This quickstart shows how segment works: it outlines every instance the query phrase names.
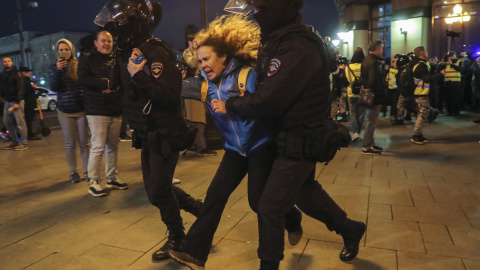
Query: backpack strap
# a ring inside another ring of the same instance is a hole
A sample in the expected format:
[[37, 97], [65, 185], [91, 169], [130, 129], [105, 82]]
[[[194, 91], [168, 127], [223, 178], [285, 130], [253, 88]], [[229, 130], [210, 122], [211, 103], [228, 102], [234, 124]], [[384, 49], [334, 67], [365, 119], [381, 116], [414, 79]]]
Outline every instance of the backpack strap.
[[208, 90], [208, 80], [205, 78], [202, 83], [201, 90], [201, 98], [202, 102], [205, 102], [207, 96]]
[[247, 78], [249, 73], [252, 68], [248, 66], [243, 66], [240, 71], [238, 79], [238, 86], [240, 93], [239, 97], [240, 96], [243, 96], [246, 89], [246, 84]]

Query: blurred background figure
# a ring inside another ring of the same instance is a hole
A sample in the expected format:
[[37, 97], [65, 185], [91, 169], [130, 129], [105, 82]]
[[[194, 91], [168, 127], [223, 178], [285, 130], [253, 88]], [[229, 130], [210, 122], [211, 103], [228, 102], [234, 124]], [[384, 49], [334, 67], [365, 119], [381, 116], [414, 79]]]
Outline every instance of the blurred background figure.
[[38, 94], [32, 84], [31, 79], [31, 69], [27, 67], [21, 67], [20, 70], [22, 74], [24, 86], [24, 94], [25, 108], [24, 106], [25, 119], [27, 130], [27, 137], [29, 141], [37, 140], [41, 140], [41, 138], [34, 135], [32, 128], [32, 124], [35, 114], [35, 110], [34, 110], [37, 106], [37, 102]]

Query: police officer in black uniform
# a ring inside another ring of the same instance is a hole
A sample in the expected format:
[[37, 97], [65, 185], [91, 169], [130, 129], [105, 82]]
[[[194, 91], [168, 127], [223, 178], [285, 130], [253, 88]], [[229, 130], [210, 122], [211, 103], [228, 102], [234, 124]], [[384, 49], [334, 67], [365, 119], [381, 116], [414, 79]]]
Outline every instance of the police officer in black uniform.
[[180, 212], [180, 208], [197, 216], [202, 205], [201, 201], [196, 200], [179, 188], [172, 185], [172, 179], [179, 155], [180, 146], [186, 131], [182, 116], [180, 95], [182, 84], [181, 74], [175, 63], [175, 57], [165, 46], [161, 40], [153, 38], [152, 32], [161, 20], [162, 8], [160, 4], [146, 0], [111, 0], [96, 17], [95, 23], [107, 28], [118, 35], [117, 43], [118, 47], [117, 58], [119, 69], [119, 80], [120, 86], [126, 93], [124, 101], [125, 113], [130, 125], [134, 130], [132, 143], [134, 147], [142, 149], [141, 158], [143, 178], [149, 201], [160, 210], [162, 221], [166, 224], [169, 234], [168, 239], [164, 245], [151, 256], [153, 261], [160, 261], [168, 258], [167, 250], [179, 245], [185, 234]]
[[[345, 244], [339, 258], [343, 261], [351, 261], [358, 255], [359, 243], [366, 228], [364, 223], [348, 219], [346, 214], [332, 199], [315, 179], [315, 168], [316, 160], [311, 157], [319, 153], [310, 153], [311, 148], [306, 146], [316, 138], [308, 138], [307, 134], [312, 134], [311, 130], [317, 129], [328, 116], [329, 112], [328, 98], [329, 94], [329, 71], [325, 47], [321, 39], [306, 26], [301, 24], [301, 16], [299, 11], [303, 5], [303, 0], [248, 0], [256, 9], [253, 15], [260, 25], [262, 33], [262, 44], [258, 56], [258, 85], [255, 93], [227, 100], [226, 105], [227, 110], [244, 117], [259, 117], [273, 124], [272, 128], [275, 133], [278, 147], [278, 156], [275, 161], [258, 206], [260, 243], [258, 253], [261, 263], [260, 269], [278, 269], [279, 263], [283, 258], [284, 242], [284, 215], [296, 204], [305, 213], [325, 223], [328, 229], [342, 235]], [[221, 106], [221, 101], [215, 101], [215, 105]]]

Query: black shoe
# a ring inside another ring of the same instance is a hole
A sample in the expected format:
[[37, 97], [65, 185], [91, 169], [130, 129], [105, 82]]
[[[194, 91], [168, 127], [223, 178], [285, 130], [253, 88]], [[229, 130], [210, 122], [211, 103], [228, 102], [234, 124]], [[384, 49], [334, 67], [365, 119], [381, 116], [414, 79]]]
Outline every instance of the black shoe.
[[367, 147], [369, 148], [362, 148], [362, 154], [369, 155], [381, 155], [382, 151], [378, 151], [376, 150], [372, 147]]
[[173, 249], [168, 250], [168, 254], [173, 260], [194, 270], [204, 270], [205, 268], [205, 261], [197, 260], [199, 259], [194, 258], [185, 252]]
[[472, 122], [475, 123], [480, 124], [480, 119], [476, 120]]
[[403, 119], [399, 120], [395, 120], [393, 123], [392, 121], [392, 125], [404, 125], [405, 124]]
[[423, 145], [425, 143], [422, 135], [413, 135], [411, 139], [412, 142], [419, 145]]
[[192, 197], [190, 197], [189, 200], [190, 200], [186, 206], [182, 208], [184, 209], [183, 210], [189, 213], [190, 213], [196, 217], [198, 217], [203, 206], [203, 203], [201, 199], [195, 199]]
[[261, 261], [260, 265], [260, 269], [258, 270], [278, 270], [279, 268], [279, 262], [273, 262]]
[[158, 262], [163, 261], [167, 259], [169, 259], [169, 252], [176, 249], [179, 249], [181, 243], [183, 239], [183, 237], [177, 239], [176, 240], [172, 238], [167, 239], [167, 240], [163, 246], [152, 254], [152, 261], [154, 262]]
[[70, 178], [70, 182], [73, 183], [77, 183], [81, 181], [81, 179], [78, 173], [74, 173], [72, 174], [71, 174]]
[[129, 135], [125, 134], [121, 134], [120, 137], [120, 141], [131, 141], [132, 139]]
[[427, 138], [422, 135], [424, 134], [420, 135], [419, 134], [421, 141], [422, 139], [424, 143], [430, 143], [430, 140]]
[[375, 145], [374, 145], [370, 148], [374, 148], [372, 149], [378, 152], [382, 152], [383, 150], [383, 148]]
[[359, 251], [359, 244], [364, 234], [366, 229], [366, 225], [362, 222], [355, 221], [348, 219], [340, 228], [336, 230], [337, 234], [341, 235], [344, 241], [344, 246], [339, 256], [341, 261], [346, 262], [353, 261], [351, 260], [355, 259]]
[[31, 136], [27, 137], [27, 140], [30, 141], [37, 140], [41, 140], [42, 138], [34, 136]]
[[213, 150], [205, 149], [202, 150], [198, 152], [197, 153], [198, 156], [213, 156], [217, 155], [217, 152]]

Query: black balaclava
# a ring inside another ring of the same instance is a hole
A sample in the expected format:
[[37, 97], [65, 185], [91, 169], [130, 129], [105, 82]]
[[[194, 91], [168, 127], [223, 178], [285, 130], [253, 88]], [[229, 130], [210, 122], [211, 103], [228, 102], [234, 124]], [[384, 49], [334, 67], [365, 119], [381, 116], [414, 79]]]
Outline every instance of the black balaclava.
[[261, 1], [254, 1], [253, 5], [258, 9], [253, 15], [259, 24], [262, 31], [262, 34], [267, 35], [291, 23], [296, 19], [300, 17], [299, 11], [303, 5], [303, 0], [265, 0]]

